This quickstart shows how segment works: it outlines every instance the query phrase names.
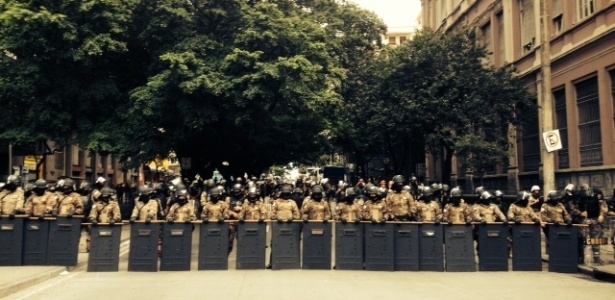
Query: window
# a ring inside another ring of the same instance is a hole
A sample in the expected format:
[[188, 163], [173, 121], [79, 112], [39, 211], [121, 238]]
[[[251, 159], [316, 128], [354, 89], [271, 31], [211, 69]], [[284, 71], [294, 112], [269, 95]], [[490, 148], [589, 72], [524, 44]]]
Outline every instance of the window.
[[[613, 109], [614, 113], [615, 113], [615, 69], [608, 72], [610, 73], [611, 83], [612, 101], [613, 105]], [[615, 122], [615, 114], [614, 114], [613, 118]]]
[[78, 165], [79, 166], [81, 165], [80, 160], [80, 154], [79, 147], [74, 145], [72, 147], [72, 159], [71, 163], [74, 165]]
[[553, 29], [552, 33], [553, 35], [557, 34], [561, 32], [563, 27], [562, 24], [562, 16], [561, 14], [553, 18]]
[[569, 162], [568, 135], [567, 137], [567, 119], [566, 102], [566, 98], [565, 89], [561, 89], [554, 92], [553, 95], [555, 104], [555, 108], [556, 128], [559, 129], [562, 145], [562, 149], [558, 150], [557, 154], [558, 156], [558, 169], [565, 169], [570, 167]]
[[592, 78], [581, 82], [575, 85], [577, 98], [579, 129], [580, 153], [581, 167], [601, 165], [603, 160], [602, 153], [599, 102], [597, 77]]
[[578, 18], [578, 20], [581, 20], [589, 16], [594, 13], [595, 9], [595, 0], [577, 0]]
[[490, 59], [493, 54], [492, 40], [491, 33], [491, 25], [490, 23], [486, 23], [485, 25], [480, 28], [481, 34], [481, 42], [482, 44], [486, 49], [489, 53], [489, 57]]
[[538, 171], [540, 164], [540, 151], [539, 128], [538, 117], [537, 113], [533, 113], [527, 117], [526, 121], [523, 126], [522, 138], [523, 164], [523, 171], [526, 172], [534, 171]]
[[499, 65], [504, 65], [506, 58], [506, 43], [504, 27], [504, 16], [502, 12], [501, 12], [496, 15], [497, 29], [497, 44], [498, 42], [497, 51], [495, 53], [498, 66]]
[[392, 36], [388, 38], [389, 42], [387, 42], [391, 45], [397, 44], [396, 43], [396, 37], [394, 36]]
[[536, 28], [535, 29], [534, 10], [534, 0], [519, 0], [520, 17], [521, 39], [522, 53], [526, 53], [532, 51], [534, 48]]
[[407, 38], [408, 37], [402, 36], [400, 38], [400, 44], [402, 44], [406, 42]]
[[63, 152], [57, 152], [54, 154], [55, 162], [55, 169], [62, 170], [64, 170], [65, 153]]

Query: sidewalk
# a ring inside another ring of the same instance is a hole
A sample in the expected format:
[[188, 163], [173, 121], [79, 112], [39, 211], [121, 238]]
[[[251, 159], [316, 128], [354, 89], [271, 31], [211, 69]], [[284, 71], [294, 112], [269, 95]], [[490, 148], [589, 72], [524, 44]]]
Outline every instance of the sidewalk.
[[[0, 298], [2, 298], [19, 291], [20, 290], [45, 281], [61, 275], [66, 275], [72, 272], [82, 271], [86, 269], [88, 261], [89, 255], [86, 251], [78, 254], [78, 258], [77, 265], [69, 267], [57, 266], [24, 266], [0, 267]], [[124, 242], [128, 240], [130, 236], [129, 225], [122, 228], [122, 242]], [[121, 247], [126, 247], [127, 243], [122, 243]]]

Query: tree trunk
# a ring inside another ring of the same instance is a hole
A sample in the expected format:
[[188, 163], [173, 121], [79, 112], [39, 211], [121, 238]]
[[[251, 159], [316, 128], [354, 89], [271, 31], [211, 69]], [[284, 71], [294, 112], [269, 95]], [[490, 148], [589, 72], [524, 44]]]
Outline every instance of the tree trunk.
[[454, 154], [452, 150], [446, 147], [445, 146], [444, 152], [445, 150], [445, 155], [444, 160], [442, 164], [442, 183], [448, 184], [450, 187], [451, 185], [452, 161], [453, 155]]

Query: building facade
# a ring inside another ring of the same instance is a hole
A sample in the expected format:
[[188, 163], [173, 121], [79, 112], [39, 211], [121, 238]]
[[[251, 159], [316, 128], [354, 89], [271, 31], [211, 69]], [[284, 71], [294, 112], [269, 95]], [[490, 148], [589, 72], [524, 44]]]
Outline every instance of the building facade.
[[[546, 34], [549, 38], [551, 75], [550, 85], [545, 88], [551, 93], [553, 105], [549, 107], [541, 107], [529, 116], [533, 121], [521, 131], [511, 131], [512, 150], [508, 162], [496, 171], [486, 175], [480, 183], [489, 188], [511, 191], [526, 189], [535, 184], [542, 184], [544, 154], [542, 138], [542, 133], [550, 128], [559, 129], [563, 148], [555, 153], [555, 182], [557, 189], [562, 190], [568, 182], [576, 184], [587, 183], [594, 187], [603, 189], [606, 196], [611, 196], [615, 182], [615, 0], [422, 0], [422, 25], [444, 33], [466, 25], [476, 30], [482, 42], [490, 52], [490, 63], [498, 67], [511, 63], [515, 65], [527, 88], [541, 99], [541, 88], [544, 83], [542, 74], [541, 23], [540, 5], [542, 1], [549, 1], [550, 13]], [[469, 189], [478, 184], [469, 173], [454, 167], [452, 180]], [[553, 117], [549, 120], [543, 120], [541, 110], [551, 110]]]

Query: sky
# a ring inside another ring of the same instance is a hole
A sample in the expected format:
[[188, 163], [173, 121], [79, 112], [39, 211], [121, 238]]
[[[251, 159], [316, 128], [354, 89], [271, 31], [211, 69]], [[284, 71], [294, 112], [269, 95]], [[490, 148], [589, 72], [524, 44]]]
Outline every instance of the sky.
[[395, 29], [397, 27], [407, 27], [418, 26], [416, 19], [419, 15], [421, 11], [421, 0], [351, 0], [360, 6], [366, 9], [374, 12], [382, 18], [388, 26], [390, 31]]

